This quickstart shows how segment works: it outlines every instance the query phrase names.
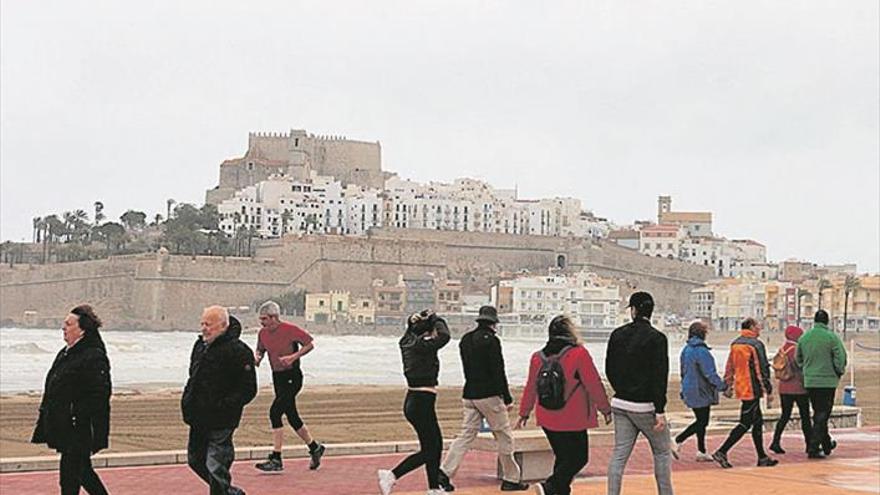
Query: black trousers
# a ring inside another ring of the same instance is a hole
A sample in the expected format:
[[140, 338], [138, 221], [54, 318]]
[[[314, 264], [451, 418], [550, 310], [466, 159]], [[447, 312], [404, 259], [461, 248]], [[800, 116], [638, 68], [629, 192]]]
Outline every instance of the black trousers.
[[693, 435], [697, 435], [698, 450], [702, 453], [706, 453], [705, 441], [706, 429], [709, 423], [711, 405], [705, 407], [692, 409], [695, 415], [695, 421], [692, 423], [676, 437], [675, 442], [680, 444]]
[[555, 459], [552, 474], [545, 482], [553, 495], [569, 495], [571, 491], [571, 483], [574, 478], [589, 461], [589, 446], [587, 430], [577, 431], [554, 431], [543, 428], [553, 451]]
[[273, 373], [273, 385], [275, 393], [275, 398], [270, 408], [269, 412], [271, 425], [274, 430], [283, 426], [282, 420], [282, 416], [286, 416], [289, 423], [294, 430], [299, 430], [304, 424], [298, 413], [296, 405], [296, 396], [302, 388], [303, 384], [303, 376], [301, 371], [297, 369], [292, 369]]
[[720, 452], [727, 453], [742, 437], [747, 432], [751, 429], [752, 437], [756, 452], [759, 458], [767, 457], [763, 445], [763, 417], [759, 399], [742, 401], [741, 406], [741, 412], [739, 422], [730, 433], [723, 445], [719, 449]]
[[404, 404], [404, 414], [407, 420], [416, 431], [421, 449], [404, 459], [392, 470], [394, 475], [398, 479], [421, 466], [425, 465], [429, 489], [439, 488], [438, 476], [443, 443], [442, 435], [435, 412], [436, 394], [429, 392], [411, 390], [407, 392]]
[[244, 495], [243, 491], [231, 484], [231, 477], [230, 468], [234, 459], [233, 429], [222, 429], [206, 430], [191, 427], [187, 449], [188, 465], [197, 475], [209, 485], [211, 495]]
[[831, 438], [828, 429], [828, 421], [832, 411], [836, 389], [834, 388], [807, 388], [808, 394], [813, 410], [813, 421], [812, 430], [810, 434], [810, 441], [808, 450], [811, 452], [818, 452], [820, 447], [830, 451]]
[[60, 486], [62, 495], [78, 495], [82, 487], [85, 491], [91, 495], [105, 495], [108, 493], [102, 482], [92, 466], [90, 455], [88, 451], [83, 452], [78, 449], [61, 453], [60, 464]]
[[801, 428], [806, 448], [809, 449], [809, 439], [811, 435], [811, 426], [809, 396], [805, 394], [798, 395], [786, 394], [780, 394], [781, 408], [781, 414], [780, 418], [776, 424], [772, 443], [776, 445], [781, 445], [781, 438], [786, 426], [790, 420], [794, 405], [796, 404], [798, 408], [801, 421]]

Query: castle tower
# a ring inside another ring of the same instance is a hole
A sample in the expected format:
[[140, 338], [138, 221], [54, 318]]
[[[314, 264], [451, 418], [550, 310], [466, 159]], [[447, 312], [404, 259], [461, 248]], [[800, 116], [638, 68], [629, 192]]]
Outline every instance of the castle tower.
[[671, 204], [672, 200], [671, 196], [664, 196], [662, 195], [658, 197], [658, 215], [657, 220], [658, 224], [663, 224], [663, 217], [665, 213], [669, 213], [671, 210]]

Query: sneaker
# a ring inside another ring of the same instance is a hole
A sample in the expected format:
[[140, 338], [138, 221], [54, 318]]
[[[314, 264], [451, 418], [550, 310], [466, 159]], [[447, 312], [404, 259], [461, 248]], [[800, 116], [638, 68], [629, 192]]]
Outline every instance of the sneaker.
[[517, 482], [511, 482], [503, 479], [500, 488], [501, 491], [524, 491], [528, 489], [529, 485], [525, 483]]
[[266, 461], [255, 464], [255, 467], [260, 470], [266, 472], [275, 472], [283, 470], [283, 464], [281, 458], [270, 455]]
[[426, 493], [426, 495], [443, 495], [447, 494], [447, 492], [441, 488], [437, 488], [439, 489], [429, 489]]
[[673, 441], [674, 442], [670, 442], [670, 453], [675, 460], [679, 460], [680, 458], [680, 452], [681, 446], [682, 445], [677, 442]]
[[835, 440], [831, 440], [827, 447], [825, 446], [822, 447], [822, 450], [825, 455], [825, 456], [829, 456], [832, 452], [837, 446], [837, 442]]
[[760, 467], [772, 467], [777, 465], [779, 461], [768, 456], [766, 456], [759, 459], [758, 458], [757, 466]]
[[733, 467], [728, 460], [726, 454], [720, 451], [717, 451], [711, 455], [712, 459], [716, 462], [723, 468], [727, 469]]
[[714, 458], [710, 454], [703, 452], [697, 452], [695, 459], [696, 462], [714, 462]]
[[384, 495], [390, 495], [393, 487], [396, 482], [396, 478], [392, 471], [388, 470], [378, 470], [377, 474], [378, 476], [378, 482], [381, 494]]
[[545, 488], [545, 484], [544, 482], [540, 482], [533, 485], [534, 489], [536, 495], [549, 495], [549, 493]]
[[826, 457], [822, 452], [818, 451], [809, 451], [807, 455], [808, 459], [825, 459]]
[[441, 469], [438, 473], [438, 481], [442, 489], [447, 492], [452, 492], [456, 489], [451, 483], [449, 476]]
[[768, 449], [777, 454], [784, 454], [787, 452], [781, 447], [782, 446], [778, 443], [773, 442], [769, 447], [770, 448]]
[[321, 463], [321, 459], [325, 452], [326, 448], [323, 444], [319, 444], [317, 448], [313, 451], [310, 451], [310, 459], [309, 470], [316, 470], [320, 467]]

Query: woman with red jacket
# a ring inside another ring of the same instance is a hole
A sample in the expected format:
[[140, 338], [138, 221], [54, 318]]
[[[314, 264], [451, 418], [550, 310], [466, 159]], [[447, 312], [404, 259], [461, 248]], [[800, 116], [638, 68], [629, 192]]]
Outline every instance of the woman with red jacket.
[[[536, 486], [537, 493], [544, 495], [570, 495], [572, 478], [588, 463], [588, 429], [598, 427], [597, 410], [603, 414], [606, 424], [611, 422], [611, 408], [599, 374], [587, 349], [582, 345], [572, 320], [562, 314], [551, 320], [548, 343], [531, 357], [528, 379], [523, 391], [517, 428], [525, 427], [531, 411], [537, 405], [537, 423], [545, 432], [555, 456], [553, 473], [548, 479]], [[554, 370], [562, 372], [555, 376]]]
[[782, 434], [791, 416], [794, 404], [797, 404], [801, 421], [801, 427], [806, 448], [808, 451], [811, 428], [809, 397], [804, 386], [803, 372], [796, 364], [797, 341], [804, 332], [798, 326], [788, 326], [784, 332], [785, 340], [778, 352], [785, 355], [788, 376], [780, 376], [777, 371], [777, 376], [779, 380], [778, 389], [781, 401], [781, 415], [776, 424], [773, 440], [768, 449], [778, 454], [786, 454], [781, 445]]

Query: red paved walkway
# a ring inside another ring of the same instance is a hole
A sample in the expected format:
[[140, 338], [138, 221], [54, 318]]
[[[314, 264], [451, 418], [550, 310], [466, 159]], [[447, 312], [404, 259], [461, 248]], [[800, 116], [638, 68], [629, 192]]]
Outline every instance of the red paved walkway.
[[[250, 495], [275, 494], [343, 495], [376, 494], [376, 469], [393, 467], [404, 455], [390, 455], [335, 457], [326, 458], [322, 468], [316, 472], [308, 471], [306, 459], [285, 461], [285, 472], [278, 474], [263, 474], [252, 468], [252, 461], [237, 462], [233, 468], [233, 480]], [[183, 465], [101, 469], [99, 473], [110, 491], [115, 494], [133, 495], [162, 493], [187, 494], [207, 494], [207, 487]], [[856, 430], [838, 430], [834, 434], [841, 444], [832, 457], [836, 459], [866, 459], [880, 456], [880, 428]], [[57, 472], [37, 472], [0, 475], [0, 494], [57, 494]], [[483, 452], [470, 452], [455, 480], [456, 486], [462, 489], [494, 486], [495, 459], [492, 454]], [[590, 453], [591, 459], [582, 476], [589, 477], [604, 477], [610, 453], [609, 445], [593, 445]], [[640, 440], [628, 467], [628, 474], [643, 474], [652, 472], [652, 463], [649, 450], [644, 440]], [[694, 446], [692, 441], [684, 448], [682, 460], [673, 464], [676, 472], [700, 470], [720, 470], [714, 463], [697, 463], [693, 461]], [[807, 462], [798, 433], [788, 432], [783, 444], [789, 448], [789, 453], [779, 457], [782, 463]], [[746, 436], [731, 452], [730, 459], [735, 466], [754, 466], [755, 460], [750, 437]], [[395, 493], [423, 492], [426, 485], [424, 471], [420, 469], [401, 480], [395, 489]], [[719, 445], [723, 438], [716, 436], [706, 440], [710, 447]]]

